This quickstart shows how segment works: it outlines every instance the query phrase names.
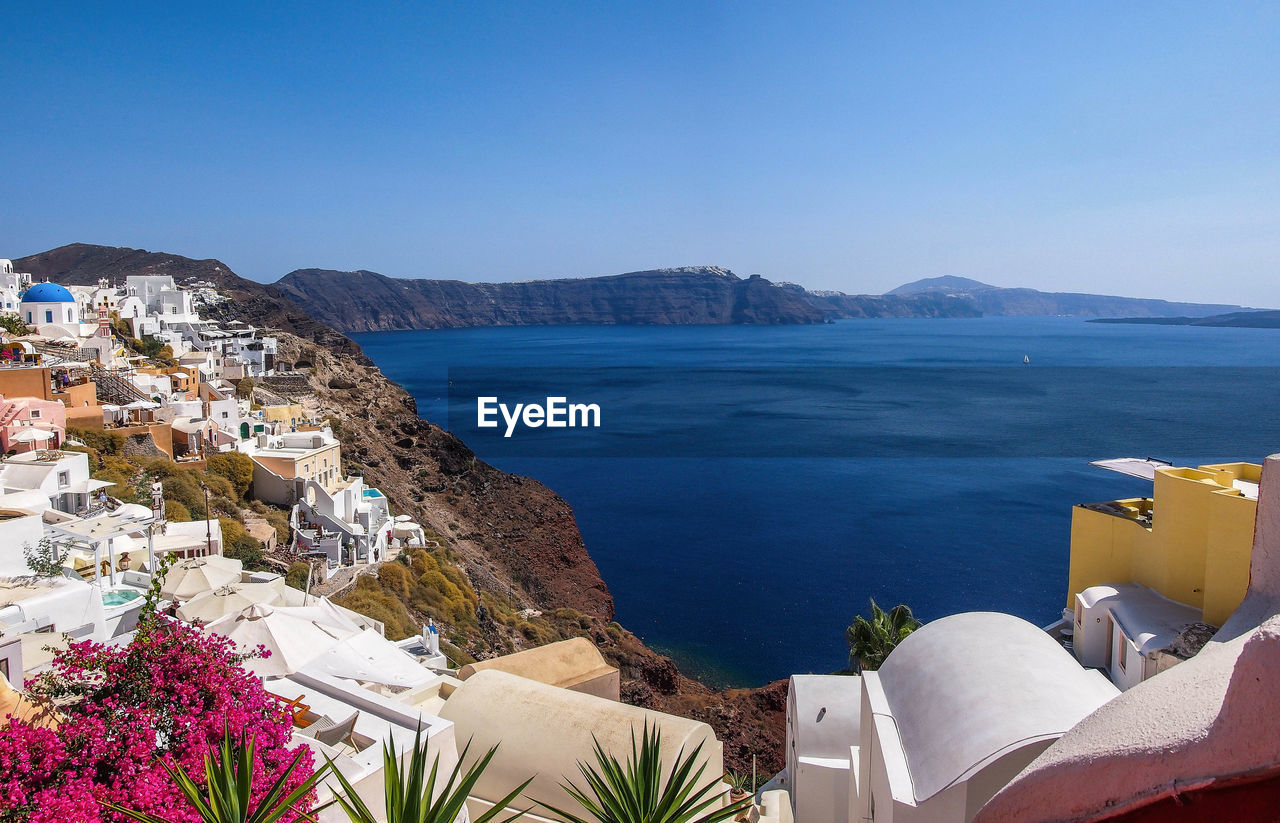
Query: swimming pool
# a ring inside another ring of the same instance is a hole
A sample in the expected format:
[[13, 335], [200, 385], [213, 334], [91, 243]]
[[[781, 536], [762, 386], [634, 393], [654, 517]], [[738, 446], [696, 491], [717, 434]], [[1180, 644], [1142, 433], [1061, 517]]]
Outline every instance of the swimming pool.
[[381, 491], [375, 488], [367, 488], [363, 490], [363, 496], [371, 498], [380, 498], [384, 496]]
[[113, 607], [127, 604], [141, 597], [140, 593], [136, 591], [126, 590], [114, 590], [103, 593], [103, 605], [107, 607]]

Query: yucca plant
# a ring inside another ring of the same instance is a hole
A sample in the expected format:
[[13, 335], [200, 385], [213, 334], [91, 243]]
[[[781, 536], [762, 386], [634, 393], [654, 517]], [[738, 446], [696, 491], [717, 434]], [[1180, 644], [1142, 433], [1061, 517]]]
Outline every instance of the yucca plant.
[[[561, 784], [566, 792], [586, 809], [591, 818], [600, 823], [722, 823], [750, 808], [750, 798], [720, 806], [725, 793], [714, 790], [720, 781], [709, 781], [698, 789], [707, 764], [694, 768], [703, 746], [701, 742], [687, 757], [682, 746], [668, 777], [664, 778], [664, 769], [661, 760], [661, 733], [657, 725], [651, 730], [646, 721], [639, 746], [633, 728], [631, 734], [631, 755], [625, 765], [606, 752], [594, 736], [595, 767], [579, 761], [579, 769], [588, 786], [587, 792], [570, 783]], [[546, 803], [539, 804], [571, 823], [590, 823], [587, 819]]]
[[[204, 765], [206, 788], [202, 788], [183, 768], [160, 761], [180, 794], [199, 815], [202, 823], [277, 823], [288, 816], [314, 822], [314, 818], [295, 807], [324, 777], [329, 765], [321, 767], [290, 791], [285, 792], [290, 778], [308, 752], [308, 748], [300, 747], [293, 759], [281, 772], [274, 784], [255, 803], [253, 799], [254, 740], [241, 732], [237, 741], [225, 730], [216, 755], [212, 748], [205, 754]], [[173, 823], [167, 819], [105, 802], [105, 807], [141, 823]]]
[[732, 794], [744, 794], [748, 792], [749, 776], [730, 770], [724, 774], [724, 782], [728, 784]]
[[[334, 799], [353, 823], [454, 823], [463, 808], [472, 789], [491, 761], [498, 748], [494, 746], [459, 778], [471, 743], [464, 748], [437, 800], [432, 800], [438, 776], [439, 760], [438, 754], [427, 773], [428, 740], [419, 727], [415, 735], [409, 766], [403, 769], [394, 744], [394, 735], [390, 735], [384, 746], [385, 814], [376, 816], [345, 777], [329, 762], [330, 767], [342, 790]], [[486, 823], [505, 811], [507, 806], [532, 782], [529, 778], [472, 823]], [[506, 820], [514, 820], [526, 813], [522, 809]]]

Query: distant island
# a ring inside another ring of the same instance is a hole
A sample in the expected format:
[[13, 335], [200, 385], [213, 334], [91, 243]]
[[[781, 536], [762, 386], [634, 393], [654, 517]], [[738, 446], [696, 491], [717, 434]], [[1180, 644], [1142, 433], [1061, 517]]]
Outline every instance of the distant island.
[[1174, 317], [1142, 317], [1096, 318], [1090, 322], [1129, 324], [1197, 326], [1204, 327], [1261, 328], [1280, 328], [1280, 311], [1240, 311], [1201, 317], [1180, 316]]
[[1018, 315], [1123, 316], [1153, 317], [1177, 314], [1198, 317], [1243, 309], [1233, 305], [1178, 303], [1155, 299], [1045, 292], [1026, 288], [1001, 288], [963, 277], [947, 276], [914, 281], [881, 295], [856, 295], [827, 291], [812, 291], [794, 283], [774, 283], [756, 274], [744, 279], [723, 267], [701, 266], [640, 271], [610, 276], [500, 283], [472, 283], [453, 280], [391, 278], [371, 271], [295, 270], [273, 284], [278, 291], [316, 318], [342, 331], [363, 331], [513, 325], [808, 324], [848, 318], [945, 318]]

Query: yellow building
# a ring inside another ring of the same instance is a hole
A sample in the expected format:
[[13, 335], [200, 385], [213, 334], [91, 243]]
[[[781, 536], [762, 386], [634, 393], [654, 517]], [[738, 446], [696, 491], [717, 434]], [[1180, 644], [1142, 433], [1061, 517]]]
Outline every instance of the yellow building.
[[1149, 588], [1164, 598], [1200, 610], [1203, 622], [1219, 627], [1242, 601], [1247, 587], [1261, 467], [1251, 463], [1204, 465], [1196, 469], [1169, 466], [1155, 469], [1152, 496], [1081, 505], [1073, 508], [1068, 600], [1068, 608], [1077, 608], [1076, 596], [1095, 586], [1133, 583]]
[[292, 430], [301, 422], [306, 421], [301, 404], [287, 404], [286, 405], [266, 406], [261, 408], [262, 419], [267, 422], [281, 423]]
[[341, 472], [341, 450], [339, 441], [327, 432], [308, 432], [272, 436], [249, 455], [254, 463], [253, 492], [257, 499], [280, 505], [292, 505], [302, 499], [302, 491], [306, 481], [314, 481], [330, 494], [335, 493], [348, 485]]

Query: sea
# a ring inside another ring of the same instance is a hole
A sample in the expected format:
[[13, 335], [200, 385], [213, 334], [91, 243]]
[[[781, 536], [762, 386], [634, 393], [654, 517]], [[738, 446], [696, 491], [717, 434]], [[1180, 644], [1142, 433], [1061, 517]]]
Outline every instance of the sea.
[[[1182, 464], [1260, 460], [1280, 446], [1280, 330], [1091, 323], [1080, 319], [995, 317], [967, 319], [870, 319], [809, 326], [626, 326], [508, 327], [353, 334], [381, 370], [415, 396], [421, 416], [455, 431], [487, 463], [540, 480], [571, 503], [587, 547], [615, 597], [618, 621], [691, 674], [715, 686], [754, 686], [795, 673], [828, 673], [847, 666], [846, 626], [874, 600], [884, 607], [905, 603], [924, 621], [963, 611], [994, 610], [1044, 625], [1058, 620], [1065, 605], [1072, 505], [1149, 494], [1151, 482], [1090, 466], [1090, 461], [1123, 456], [1154, 457]], [[500, 411], [482, 428], [477, 412], [481, 396], [490, 404], [581, 405], [573, 425], [549, 429], [537, 415], [520, 417], [510, 431]]]

